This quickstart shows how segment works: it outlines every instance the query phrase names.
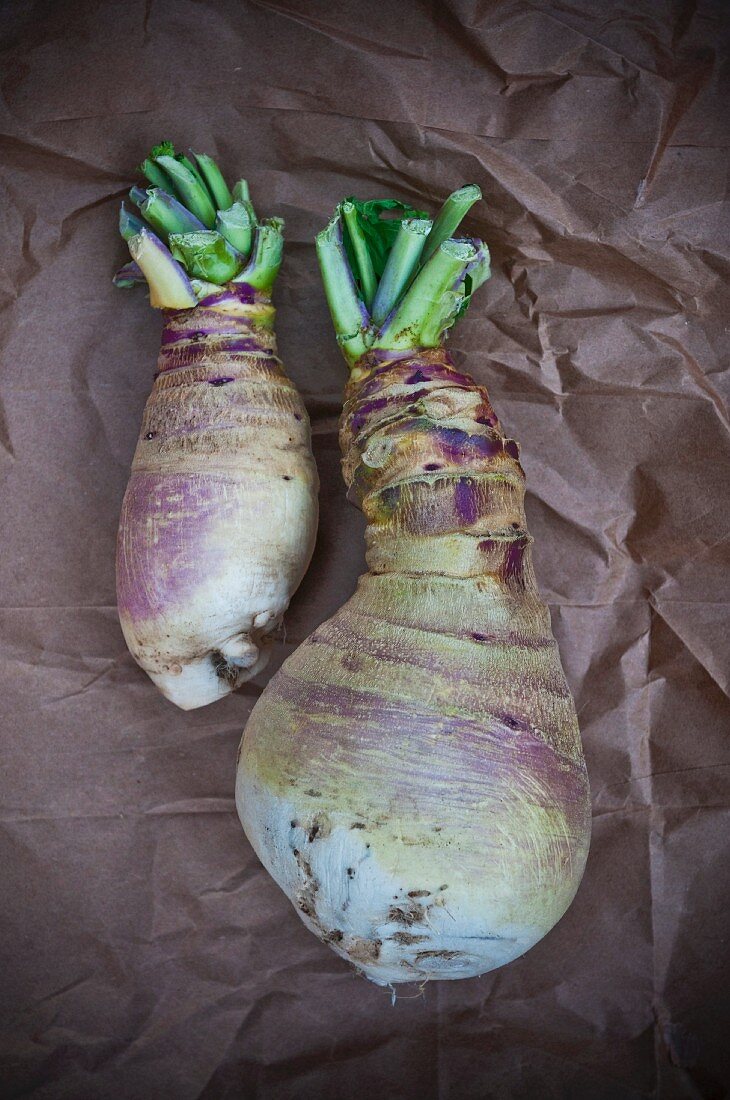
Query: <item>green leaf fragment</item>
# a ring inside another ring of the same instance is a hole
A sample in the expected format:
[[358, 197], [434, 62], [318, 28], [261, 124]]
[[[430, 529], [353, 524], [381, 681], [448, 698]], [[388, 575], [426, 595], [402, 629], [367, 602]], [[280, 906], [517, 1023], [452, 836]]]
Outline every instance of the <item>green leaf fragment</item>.
[[166, 156], [170, 156], [174, 157], [176, 155], [174, 145], [171, 141], [162, 141], [156, 145], [150, 150], [149, 159], [155, 160], [157, 157]]
[[169, 242], [173, 257], [181, 262], [190, 276], [220, 285], [230, 281], [241, 269], [244, 259], [225, 239], [220, 233], [212, 231], [201, 231], [196, 233], [172, 234]]

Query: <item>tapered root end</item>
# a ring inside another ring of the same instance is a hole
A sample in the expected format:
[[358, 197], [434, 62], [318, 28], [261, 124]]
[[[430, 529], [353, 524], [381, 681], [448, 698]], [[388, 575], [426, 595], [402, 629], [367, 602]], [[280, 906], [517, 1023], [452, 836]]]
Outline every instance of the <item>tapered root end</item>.
[[169, 670], [160, 673], [149, 671], [150, 677], [165, 697], [181, 709], [186, 710], [196, 709], [217, 701], [234, 691], [258, 674], [268, 663], [271, 651], [271, 647], [266, 638], [259, 639], [257, 644], [246, 636], [233, 639], [210, 651], [202, 657], [171, 665]]

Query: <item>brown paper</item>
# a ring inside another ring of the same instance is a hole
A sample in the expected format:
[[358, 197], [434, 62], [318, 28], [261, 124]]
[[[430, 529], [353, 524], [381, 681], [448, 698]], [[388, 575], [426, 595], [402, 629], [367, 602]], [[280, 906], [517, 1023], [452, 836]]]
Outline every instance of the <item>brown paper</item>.
[[[0, 682], [4, 715], [0, 810], [2, 849], [2, 1095], [36, 1100], [411, 1097], [421, 1100], [715, 1098], [726, 1095], [728, 1072], [728, 568], [727, 269], [726, 4], [607, 0], [422, 3], [224, 2], [26, 2], [2, 6], [2, 373], [0, 421], [3, 536]], [[456, 359], [487, 386], [504, 426], [521, 442], [536, 563], [579, 712], [592, 788], [595, 830], [586, 876], [574, 904], [557, 928], [522, 960], [480, 979], [410, 988], [391, 1002], [317, 942], [258, 863], [239, 827], [232, 798], [236, 750], [243, 725], [268, 676], [305, 636], [348, 597], [363, 566], [362, 518], [345, 500], [335, 431], [345, 377], [320, 287], [312, 240], [341, 196], [394, 196], [433, 210], [449, 191], [470, 180], [485, 191], [469, 227], [491, 245], [495, 271], [449, 342]], [[183, 714], [164, 701], [125, 650], [114, 607], [114, 542], [120, 503], [156, 357], [161, 322], [140, 292], [114, 290], [110, 275], [126, 254], [115, 228], [118, 205], [146, 148], [163, 137], [217, 155], [229, 176], [248, 175], [258, 209], [287, 219], [287, 254], [276, 297], [281, 352], [309, 406], [322, 485], [322, 515], [316, 556], [286, 619], [286, 636], [268, 673], [216, 706]]]

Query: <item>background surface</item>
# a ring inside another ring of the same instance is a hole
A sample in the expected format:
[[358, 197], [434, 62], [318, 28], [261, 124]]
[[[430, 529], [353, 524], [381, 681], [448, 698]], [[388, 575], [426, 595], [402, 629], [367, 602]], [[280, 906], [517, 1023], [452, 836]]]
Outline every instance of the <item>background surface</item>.
[[[721, 0], [605, 0], [401, 3], [251, 2], [16, 2], [2, 4], [2, 420], [1, 690], [4, 734], [1, 781], [3, 1096], [127, 1100], [408, 1098], [424, 1100], [711, 1098], [726, 1096], [730, 974], [727, 929], [728, 743], [728, 426], [721, 358], [728, 314], [727, 125], [727, 5]], [[318, 280], [312, 238], [342, 195], [396, 196], [431, 209], [465, 180], [479, 183], [486, 197], [469, 224], [492, 245], [495, 272], [452, 337], [452, 352], [489, 390], [503, 424], [522, 444], [537, 568], [579, 710], [593, 792], [594, 836], [587, 872], [574, 906], [553, 933], [519, 962], [481, 979], [412, 988], [391, 1007], [389, 994], [360, 979], [312, 937], [257, 862], [240, 829], [232, 801], [235, 754], [243, 725], [266, 677], [214, 707], [183, 715], [163, 700], [126, 653], [114, 607], [114, 539], [121, 499], [156, 356], [161, 323], [141, 292], [116, 291], [109, 278], [126, 253], [115, 229], [118, 205], [145, 150], [162, 137], [217, 155], [230, 176], [248, 175], [258, 209], [286, 218], [288, 247], [277, 295], [281, 352], [310, 409], [322, 486], [322, 523], [314, 562], [286, 620], [286, 637], [270, 670], [349, 595], [364, 564], [361, 515], [345, 502], [335, 433], [344, 379]]]

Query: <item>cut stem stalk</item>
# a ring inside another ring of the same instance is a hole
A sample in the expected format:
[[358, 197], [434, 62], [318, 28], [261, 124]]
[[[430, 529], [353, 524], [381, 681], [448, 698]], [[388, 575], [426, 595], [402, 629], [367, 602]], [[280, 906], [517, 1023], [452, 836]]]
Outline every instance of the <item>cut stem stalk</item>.
[[433, 224], [431, 231], [425, 243], [421, 259], [421, 268], [447, 239], [451, 238], [470, 208], [482, 197], [480, 189], [477, 185], [465, 185], [450, 195], [445, 201]]
[[411, 279], [418, 266], [427, 236], [433, 224], [429, 219], [405, 219], [401, 224], [396, 238], [389, 255], [372, 304], [371, 314], [374, 325], [380, 325], [395, 306]]
[[474, 260], [477, 251], [469, 241], [446, 240], [422, 267], [403, 299], [377, 337], [374, 347], [398, 350], [421, 346], [436, 346], [440, 341], [444, 330], [453, 318], [463, 297], [458, 290], [468, 264]]
[[268, 294], [271, 290], [280, 267], [283, 253], [283, 220], [276, 218], [267, 220], [256, 227], [252, 254], [248, 264], [233, 281], [245, 283]]
[[349, 265], [343, 242], [342, 219], [339, 209], [325, 228], [316, 236], [316, 250], [326, 296], [335, 328], [338, 343], [349, 362], [353, 365], [367, 350], [365, 334], [369, 321], [367, 311], [358, 294], [353, 275]]
[[216, 212], [206, 188], [195, 174], [174, 157], [163, 155], [156, 159], [156, 163], [160, 165], [170, 177], [181, 201], [208, 229], [212, 229], [215, 223], [215, 216]]
[[377, 288], [377, 281], [368, 247], [360, 226], [356, 208], [352, 202], [344, 202], [341, 206], [342, 213], [354, 254], [357, 266], [357, 275], [366, 307], [370, 310]]

